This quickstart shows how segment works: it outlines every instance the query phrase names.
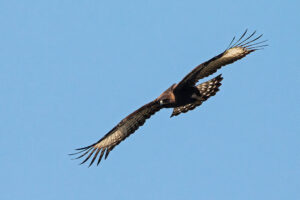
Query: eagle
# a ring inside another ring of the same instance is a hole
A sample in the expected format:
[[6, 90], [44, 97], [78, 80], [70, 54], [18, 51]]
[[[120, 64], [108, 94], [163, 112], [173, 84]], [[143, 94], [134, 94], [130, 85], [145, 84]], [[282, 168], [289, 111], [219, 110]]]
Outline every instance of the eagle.
[[237, 39], [234, 37], [225, 51], [205, 62], [197, 66], [178, 83], [172, 85], [158, 97], [154, 100], [146, 104], [129, 115], [122, 120], [111, 130], [98, 141], [88, 146], [76, 149], [77, 151], [71, 155], [77, 155], [76, 159], [83, 158], [82, 164], [91, 159], [89, 166], [91, 166], [96, 159], [98, 166], [103, 157], [106, 159], [111, 151], [121, 142], [135, 132], [138, 128], [144, 124], [147, 119], [163, 108], [174, 108], [171, 117], [176, 116], [194, 109], [199, 106], [205, 101], [218, 92], [223, 78], [221, 74], [212, 79], [197, 85], [197, 81], [214, 73], [223, 66], [230, 64], [244, 57], [254, 51], [263, 49], [268, 44], [264, 43], [268, 40], [259, 41], [263, 34], [257, 36], [255, 31], [251, 34], [247, 34], [247, 30]]

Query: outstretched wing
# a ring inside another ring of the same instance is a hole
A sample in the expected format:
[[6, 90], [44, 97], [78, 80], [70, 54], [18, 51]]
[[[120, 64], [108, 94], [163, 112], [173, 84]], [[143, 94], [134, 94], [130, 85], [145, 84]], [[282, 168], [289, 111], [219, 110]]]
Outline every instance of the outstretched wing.
[[183, 106], [175, 107], [171, 116], [171, 117], [176, 116], [182, 113], [185, 113], [196, 108], [198, 106], [199, 106], [205, 101], [212, 96], [213, 96], [219, 91], [219, 87], [222, 85], [221, 82], [223, 79], [221, 75], [221, 74], [216, 77], [210, 80], [200, 84], [196, 86], [199, 91], [200, 95], [201, 95], [197, 101], [193, 103], [187, 104]]
[[224, 52], [205, 62], [199, 65], [195, 68], [188, 74], [184, 77], [182, 81], [178, 83], [177, 87], [175, 89], [177, 91], [186, 87], [192, 86], [196, 84], [198, 80], [208, 76], [214, 73], [223, 66], [230, 64], [238, 60], [255, 51], [267, 46], [267, 45], [263, 43], [267, 41], [266, 40], [258, 42], [254, 42], [262, 37], [262, 35], [257, 36], [259, 37], [254, 37], [256, 30], [250, 35], [246, 38], [247, 29], [240, 38], [236, 42], [234, 37], [229, 46]]
[[145, 123], [145, 121], [162, 108], [158, 101], [153, 101], [143, 106], [125, 118], [117, 125], [102, 138], [97, 142], [89, 146], [77, 149], [76, 150], [80, 151], [70, 155], [78, 154], [82, 154], [75, 159], [81, 158], [87, 155], [87, 157], [83, 160], [81, 164], [85, 163], [87, 160], [93, 156], [89, 166], [91, 166], [96, 159], [99, 153], [100, 153], [97, 164], [98, 166], [105, 152], [105, 159], [106, 159], [111, 150], [116, 146], [122, 141], [124, 140], [133, 133], [141, 126]]

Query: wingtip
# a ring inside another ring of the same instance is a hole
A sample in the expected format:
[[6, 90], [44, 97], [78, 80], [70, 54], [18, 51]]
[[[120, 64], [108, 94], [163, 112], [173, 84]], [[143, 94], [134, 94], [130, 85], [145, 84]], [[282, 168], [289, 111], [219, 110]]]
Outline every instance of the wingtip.
[[231, 48], [238, 47], [240, 46], [241, 47], [247, 48], [251, 52], [252, 49], [250, 49], [249, 48], [249, 47], [264, 43], [265, 42], [267, 41], [265, 40], [257, 43], [253, 43], [253, 42], [258, 40], [259, 39], [264, 35], [262, 34], [259, 35], [253, 39], [249, 39], [252, 38], [253, 38], [254, 34], [255, 36], [257, 32], [256, 30], [251, 33], [250, 35], [246, 36], [248, 31], [248, 29], [246, 29], [246, 30], [239, 39], [235, 42], [233, 43], [235, 44], [230, 45], [229, 48], [225, 49], [227, 50]]

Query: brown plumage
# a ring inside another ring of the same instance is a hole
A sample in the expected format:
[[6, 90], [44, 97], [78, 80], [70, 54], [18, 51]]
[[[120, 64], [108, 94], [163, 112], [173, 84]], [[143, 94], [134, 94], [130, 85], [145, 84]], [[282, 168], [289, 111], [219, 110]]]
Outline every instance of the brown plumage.
[[95, 143], [86, 147], [75, 149], [79, 151], [70, 155], [80, 154], [77, 158], [85, 157], [81, 164], [82, 164], [91, 158], [90, 167], [97, 159], [97, 166], [103, 157], [106, 159], [112, 149], [142, 126], [148, 118], [149, 118], [162, 108], [174, 108], [171, 117], [184, 113], [194, 109], [219, 91], [219, 87], [221, 86], [222, 77], [220, 75], [206, 82], [196, 85], [197, 81], [214, 73], [223, 66], [234, 62], [257, 50], [268, 45], [262, 44], [267, 41], [264, 41], [253, 43], [262, 37], [262, 35], [252, 39], [256, 32], [245, 38], [247, 31], [247, 29], [242, 36], [236, 41], [234, 37], [228, 48], [224, 52], [205, 62], [199, 65], [183, 78], [178, 84], [174, 84], [158, 97], [158, 98], [143, 106], [129, 115], [120, 122], [110, 131], [98, 141]]
[[181, 113], [185, 113], [196, 108], [196, 107], [200, 105], [210, 97], [215, 95], [219, 90], [219, 87], [222, 85], [221, 82], [223, 79], [221, 75], [218, 75], [218, 76], [208, 81], [198, 85], [196, 87], [198, 90], [200, 94], [200, 98], [196, 101], [193, 103], [192, 103], [177, 107], [174, 108], [171, 117], [179, 115]]

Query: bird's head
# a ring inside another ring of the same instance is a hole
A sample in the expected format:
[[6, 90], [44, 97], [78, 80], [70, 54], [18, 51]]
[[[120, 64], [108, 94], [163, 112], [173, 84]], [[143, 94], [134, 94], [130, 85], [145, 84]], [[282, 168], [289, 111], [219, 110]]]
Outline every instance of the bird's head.
[[162, 106], [168, 108], [172, 107], [175, 102], [175, 96], [173, 92], [174, 87], [175, 89], [176, 84], [174, 84], [170, 87], [160, 95], [157, 99], [157, 100], [160, 104]]

